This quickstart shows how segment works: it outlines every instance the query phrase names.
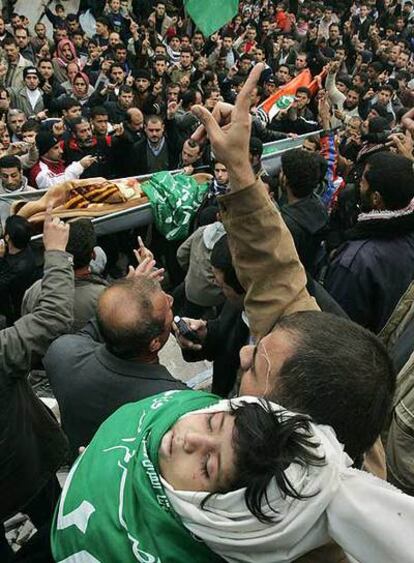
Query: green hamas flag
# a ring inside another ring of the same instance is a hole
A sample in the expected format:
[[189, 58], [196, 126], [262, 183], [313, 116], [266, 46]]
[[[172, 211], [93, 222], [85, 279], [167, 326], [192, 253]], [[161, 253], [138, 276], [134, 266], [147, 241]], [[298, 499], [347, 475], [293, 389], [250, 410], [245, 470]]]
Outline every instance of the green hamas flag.
[[209, 36], [218, 30], [227, 23], [237, 14], [239, 2], [238, 0], [185, 0], [185, 7], [188, 13], [198, 27], [207, 38]]

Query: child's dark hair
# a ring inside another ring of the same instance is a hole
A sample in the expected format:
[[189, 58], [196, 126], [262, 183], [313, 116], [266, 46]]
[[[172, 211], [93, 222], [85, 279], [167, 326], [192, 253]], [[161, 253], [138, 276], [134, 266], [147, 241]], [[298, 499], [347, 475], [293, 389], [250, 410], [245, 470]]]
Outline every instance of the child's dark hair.
[[275, 519], [263, 512], [263, 499], [271, 510], [277, 515], [277, 507], [270, 506], [267, 494], [267, 488], [270, 482], [275, 478], [277, 486], [283, 496], [301, 500], [309, 498], [319, 493], [316, 489], [311, 495], [302, 495], [296, 489], [285, 473], [290, 464], [321, 466], [325, 464], [325, 458], [318, 456], [314, 450], [320, 445], [312, 437], [309, 417], [304, 415], [292, 414], [285, 411], [273, 411], [270, 403], [262, 398], [259, 403], [243, 403], [240, 407], [232, 409], [235, 420], [235, 425], [233, 437], [233, 446], [235, 450], [235, 479], [231, 489], [246, 487], [245, 500], [248, 508], [252, 514], [262, 522], [269, 523]]

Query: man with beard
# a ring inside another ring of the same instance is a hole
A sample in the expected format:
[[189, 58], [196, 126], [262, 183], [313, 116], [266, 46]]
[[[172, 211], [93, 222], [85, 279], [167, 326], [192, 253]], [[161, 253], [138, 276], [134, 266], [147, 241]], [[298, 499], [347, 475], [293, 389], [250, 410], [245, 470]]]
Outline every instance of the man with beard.
[[336, 82], [336, 78], [339, 67], [339, 63], [336, 61], [329, 64], [328, 69], [328, 73], [326, 83], [326, 88], [330, 101], [334, 108], [334, 113], [335, 119], [332, 120], [331, 124], [333, 128], [341, 125], [343, 121], [345, 121], [351, 117], [360, 117], [359, 112], [359, 104], [361, 95], [361, 91], [358, 87], [353, 85], [347, 90], [346, 94], [340, 91], [337, 87]]
[[109, 178], [113, 177], [111, 163], [111, 137], [97, 138], [92, 132], [91, 125], [86, 118], [81, 117], [72, 121], [72, 136], [64, 143], [64, 160], [67, 166], [76, 161], [81, 161], [84, 157], [93, 156], [93, 161], [89, 167], [83, 171], [80, 177], [81, 179], [86, 178], [100, 177]]
[[129, 175], [136, 175], [147, 174], [170, 169], [171, 170], [177, 166], [179, 154], [178, 142], [174, 125], [174, 120], [167, 117], [166, 123], [160, 116], [155, 115], [151, 115], [146, 118], [144, 130], [145, 136], [131, 147], [130, 158]]
[[134, 102], [134, 106], [143, 111], [145, 106], [149, 99], [151, 94], [150, 88], [151, 84], [151, 77], [149, 71], [142, 69], [138, 69], [134, 74], [135, 95]]
[[346, 241], [339, 249], [330, 265], [325, 283], [326, 288], [354, 321], [376, 333], [380, 331], [414, 277], [414, 209], [413, 205], [414, 187], [414, 175], [412, 163], [408, 158], [390, 153], [380, 152], [367, 158], [360, 186], [361, 198], [361, 212], [358, 217], [357, 224], [346, 233]]

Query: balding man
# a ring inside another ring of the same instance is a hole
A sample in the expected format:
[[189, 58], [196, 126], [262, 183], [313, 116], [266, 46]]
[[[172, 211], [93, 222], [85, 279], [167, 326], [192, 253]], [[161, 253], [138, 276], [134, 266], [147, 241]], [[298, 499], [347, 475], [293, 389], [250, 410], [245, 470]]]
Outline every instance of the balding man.
[[60, 408], [62, 425], [69, 439], [73, 454], [76, 455], [79, 446], [88, 444], [101, 423], [122, 405], [165, 391], [187, 389], [183, 383], [174, 379], [165, 367], [159, 364], [158, 354], [168, 339], [173, 318], [171, 297], [164, 292], [157, 281], [141, 276], [136, 276], [131, 279], [123, 279], [105, 290], [99, 298], [96, 320], [92, 321], [79, 333], [57, 339], [49, 349], [44, 364]]
[[128, 176], [130, 174], [131, 164], [131, 157], [130, 152], [134, 144], [141, 140], [144, 136], [144, 116], [140, 109], [133, 107], [126, 110], [126, 117], [122, 124], [120, 134], [113, 137], [112, 149], [113, 153], [113, 161], [116, 167], [117, 176], [122, 177]]

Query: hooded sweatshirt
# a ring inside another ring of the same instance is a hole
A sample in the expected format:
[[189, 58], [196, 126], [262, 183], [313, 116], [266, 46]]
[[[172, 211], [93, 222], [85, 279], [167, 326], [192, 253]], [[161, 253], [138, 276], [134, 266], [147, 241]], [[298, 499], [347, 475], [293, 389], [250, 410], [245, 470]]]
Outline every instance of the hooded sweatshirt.
[[214, 246], [225, 234], [225, 230], [222, 222], [216, 222], [212, 224], [198, 228], [179, 248], [177, 254], [177, 258], [180, 265], [187, 272], [185, 280], [185, 288], [186, 298], [191, 302], [203, 307], [211, 307], [223, 303], [224, 299], [221, 289], [216, 285], [214, 276], [211, 265], [210, 258]]

